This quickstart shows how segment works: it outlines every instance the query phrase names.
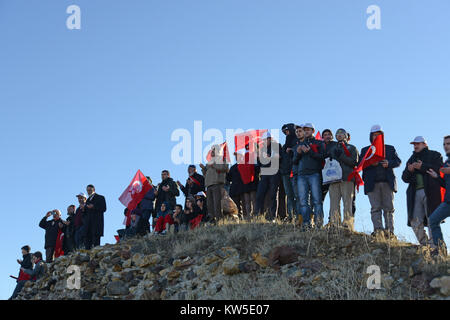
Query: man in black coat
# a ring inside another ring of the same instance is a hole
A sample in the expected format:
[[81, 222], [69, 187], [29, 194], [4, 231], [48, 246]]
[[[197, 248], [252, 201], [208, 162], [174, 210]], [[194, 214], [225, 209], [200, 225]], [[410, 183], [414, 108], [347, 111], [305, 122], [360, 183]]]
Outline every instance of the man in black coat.
[[183, 186], [180, 181], [177, 181], [177, 183], [186, 198], [190, 196], [194, 196], [200, 192], [205, 192], [205, 180], [203, 176], [198, 173], [197, 173], [195, 165], [189, 165], [188, 170], [189, 177], [188, 177], [185, 185]]
[[[39, 226], [45, 230], [45, 244], [44, 248], [46, 249], [46, 262], [50, 264], [53, 260], [53, 257], [59, 230], [64, 228], [64, 226], [60, 217], [61, 215], [59, 210], [56, 209], [48, 212], [44, 218], [40, 221]], [[49, 216], [53, 215], [53, 219], [49, 221], [46, 220]]]
[[[363, 170], [364, 192], [368, 195], [371, 206], [371, 217], [374, 228], [373, 236], [383, 231], [389, 237], [394, 237], [394, 194], [397, 190], [396, 178], [393, 169], [401, 166], [401, 161], [394, 147], [390, 145], [385, 145], [385, 159], [368, 167]], [[380, 125], [375, 125], [371, 127], [370, 138], [371, 144], [377, 136], [384, 134]], [[370, 146], [366, 146], [361, 151], [362, 160], [367, 151]], [[383, 210], [385, 222], [385, 228], [383, 228], [382, 215]]]
[[64, 230], [63, 247], [64, 254], [66, 255], [73, 251], [75, 248], [75, 209], [76, 209], [75, 205], [70, 205], [67, 209], [67, 213], [68, 217], [67, 217], [66, 221], [63, 221], [63, 224], [65, 224]]
[[85, 227], [85, 249], [89, 250], [94, 246], [100, 246], [100, 239], [103, 235], [104, 231], [104, 213], [106, 210], [106, 203], [105, 199], [102, 195], [96, 194], [94, 185], [88, 185], [87, 187], [88, 199], [86, 200], [85, 211], [86, 220]]
[[162, 203], [167, 202], [169, 210], [174, 210], [176, 203], [176, 197], [180, 195], [179, 191], [178, 186], [175, 182], [170, 176], [169, 170], [163, 170], [161, 174], [162, 182], [158, 185], [156, 193], [156, 201], [155, 212], [159, 212]]
[[[426, 172], [431, 169], [438, 173], [443, 164], [443, 160], [442, 156], [439, 152], [429, 150], [426, 140], [422, 136], [418, 136], [410, 143], [414, 145], [414, 151], [407, 163], [402, 175], [402, 180], [409, 185], [407, 192], [407, 202], [408, 218], [407, 225], [412, 227], [419, 243], [424, 246], [428, 244], [429, 239], [424, 229], [428, 224], [428, 216], [441, 204], [441, 191], [438, 179], [434, 179]], [[431, 238], [431, 230], [429, 233]]]

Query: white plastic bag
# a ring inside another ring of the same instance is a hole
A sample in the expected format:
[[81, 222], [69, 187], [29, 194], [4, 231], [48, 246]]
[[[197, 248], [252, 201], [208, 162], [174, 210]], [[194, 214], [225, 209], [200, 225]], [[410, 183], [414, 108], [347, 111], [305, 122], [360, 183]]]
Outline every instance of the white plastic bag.
[[325, 165], [322, 171], [323, 183], [323, 185], [341, 181], [342, 179], [342, 169], [338, 161], [328, 158], [324, 161], [326, 161]]

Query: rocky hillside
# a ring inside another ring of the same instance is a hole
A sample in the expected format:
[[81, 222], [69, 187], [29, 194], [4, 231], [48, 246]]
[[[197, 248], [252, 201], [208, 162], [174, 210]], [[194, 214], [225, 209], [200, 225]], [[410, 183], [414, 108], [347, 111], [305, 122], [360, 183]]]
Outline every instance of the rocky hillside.
[[[409, 243], [372, 237], [362, 233], [349, 232], [343, 229], [326, 229], [300, 232], [294, 225], [266, 223], [230, 223], [224, 225], [201, 227], [193, 231], [163, 236], [150, 235], [117, 244], [97, 247], [89, 251], [80, 250], [69, 256], [60, 257], [53, 263], [48, 265], [48, 274], [36, 283], [28, 283], [17, 299], [270, 299], [450, 299], [450, 259], [442, 257], [431, 258], [428, 250]], [[367, 285], [369, 265], [379, 265], [381, 272], [381, 289], [368, 290]], [[67, 289], [69, 275], [67, 270], [70, 265], [79, 266], [81, 271], [81, 289]]]

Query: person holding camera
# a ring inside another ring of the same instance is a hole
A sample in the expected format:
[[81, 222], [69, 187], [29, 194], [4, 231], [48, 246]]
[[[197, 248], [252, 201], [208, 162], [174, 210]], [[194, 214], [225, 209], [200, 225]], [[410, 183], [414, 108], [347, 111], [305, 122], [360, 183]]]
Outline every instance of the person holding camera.
[[[46, 262], [50, 264], [53, 260], [58, 234], [59, 231], [64, 228], [63, 220], [62, 222], [61, 217], [61, 213], [58, 209], [54, 209], [54, 210], [47, 212], [46, 216], [40, 221], [39, 226], [45, 230], [45, 245], [44, 247], [46, 251]], [[47, 220], [50, 216], [54, 216], [52, 220], [48, 221]]]

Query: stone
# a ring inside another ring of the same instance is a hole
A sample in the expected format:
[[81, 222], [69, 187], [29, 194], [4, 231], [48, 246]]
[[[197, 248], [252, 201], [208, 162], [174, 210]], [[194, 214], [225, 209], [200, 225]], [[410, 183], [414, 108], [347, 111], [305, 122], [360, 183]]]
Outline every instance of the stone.
[[220, 258], [223, 259], [234, 256], [239, 256], [237, 249], [230, 247], [223, 247], [220, 249], [215, 251], [214, 254]]
[[389, 275], [386, 275], [382, 277], [382, 283], [384, 288], [388, 290], [390, 290], [392, 289], [392, 285], [394, 281], [393, 277]]
[[167, 274], [167, 277], [170, 282], [171, 281], [175, 279], [179, 278], [180, 274], [180, 272], [175, 270], [172, 271]]
[[431, 288], [440, 289], [440, 292], [442, 295], [447, 297], [450, 296], [450, 276], [445, 276], [438, 278], [434, 278], [430, 283]]
[[227, 275], [232, 275], [236, 274], [240, 272], [239, 265], [239, 261], [238, 257], [234, 256], [229, 256], [231, 257], [226, 258], [222, 265], [224, 274]]
[[127, 268], [131, 268], [132, 264], [132, 260], [130, 259], [127, 260], [122, 263], [122, 267], [125, 269]]
[[117, 281], [113, 281], [108, 284], [106, 290], [107, 288], [107, 291], [108, 295], [112, 296], [116, 296], [125, 295], [129, 294], [129, 290], [125, 283], [123, 281], [119, 280]]
[[254, 271], [258, 270], [259, 267], [257, 263], [253, 261], [247, 261], [239, 264], [238, 269], [239, 267], [240, 272], [245, 273], [253, 272]]
[[207, 265], [208, 265], [220, 260], [220, 257], [216, 256], [218, 255], [211, 254], [205, 257], [204, 258], [203, 263]]
[[425, 273], [420, 273], [422, 274], [415, 275], [411, 280], [411, 286], [427, 294], [431, 294], [433, 290], [430, 286], [430, 281], [433, 280], [431, 276]]
[[270, 252], [268, 256], [270, 266], [271, 265], [283, 265], [292, 263], [297, 261], [298, 259], [298, 254], [294, 248], [289, 246], [278, 246], [280, 247], [276, 247]]
[[268, 267], [269, 263], [269, 259], [263, 256], [259, 253], [253, 253], [252, 256], [253, 260], [261, 267], [265, 268]]
[[188, 257], [184, 259], [178, 259], [174, 260], [172, 265], [176, 268], [183, 268], [192, 265], [194, 262], [194, 260], [189, 257]]

